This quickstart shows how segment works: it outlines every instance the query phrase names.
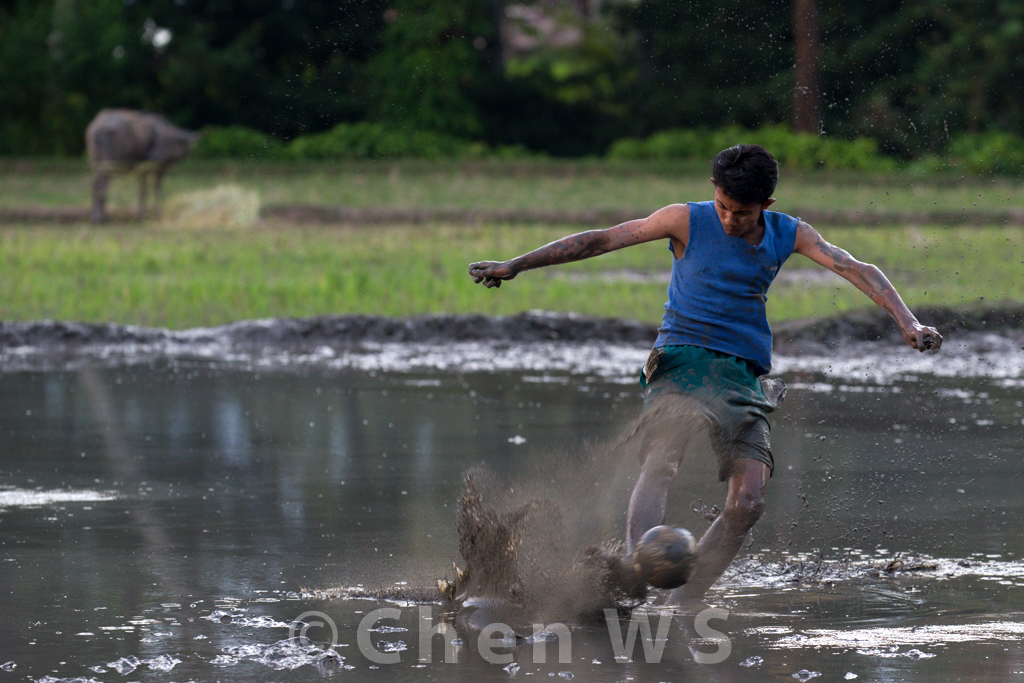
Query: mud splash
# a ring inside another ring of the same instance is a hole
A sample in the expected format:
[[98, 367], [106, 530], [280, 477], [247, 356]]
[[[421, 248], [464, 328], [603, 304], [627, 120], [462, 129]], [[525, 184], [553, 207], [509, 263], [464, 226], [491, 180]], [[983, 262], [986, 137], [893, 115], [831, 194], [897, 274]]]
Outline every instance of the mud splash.
[[517, 633], [528, 633], [531, 626], [539, 621], [572, 624], [604, 622], [606, 609], [616, 609], [621, 615], [665, 596], [641, 582], [624, 550], [625, 508], [640, 465], [639, 453], [663, 447], [666, 442], [685, 443], [686, 471], [677, 478], [690, 509], [671, 509], [668, 519], [700, 534], [720, 511], [702, 504], [701, 494], [711, 500], [722, 493], [707, 495], [723, 486], [718, 481], [719, 466], [704, 419], [690, 410], [675, 411], [670, 420], [643, 414], [626, 423], [616, 436], [603, 442], [585, 444], [575, 453], [549, 453], [539, 470], [518, 472], [515, 479], [501, 477], [481, 465], [465, 472], [454, 529], [458, 536], [460, 563], [452, 565], [451, 574], [436, 578], [436, 588], [405, 584], [376, 589], [359, 587], [303, 592], [305, 598], [362, 598], [389, 601], [398, 604], [441, 603], [471, 629], [497, 622], [511, 625]]
[[365, 599], [382, 600], [401, 605], [441, 603], [471, 628], [497, 622], [510, 624], [517, 633], [529, 633], [531, 625], [538, 620], [578, 623], [604, 620], [604, 609], [610, 608], [625, 613], [646, 601], [648, 588], [637, 579], [617, 539], [593, 546], [580, 541], [581, 533], [572, 515], [564, 514], [560, 504], [551, 499], [531, 497], [481, 467], [466, 472], [456, 524], [462, 568], [453, 563], [451, 577], [437, 579], [436, 587], [409, 585], [372, 589], [357, 587], [303, 591], [300, 596], [307, 599]]
[[530, 500], [502, 514], [485, 502], [481, 489], [489, 475], [481, 469], [466, 473], [458, 520], [459, 546], [466, 569], [455, 568], [455, 581], [439, 581], [439, 588], [447, 600], [461, 607], [499, 602], [512, 604], [538, 618], [572, 622], [603, 618], [604, 608], [627, 610], [644, 602], [648, 591], [631, 570], [631, 564], [615, 542], [601, 546], [581, 546], [557, 503], [550, 500]]

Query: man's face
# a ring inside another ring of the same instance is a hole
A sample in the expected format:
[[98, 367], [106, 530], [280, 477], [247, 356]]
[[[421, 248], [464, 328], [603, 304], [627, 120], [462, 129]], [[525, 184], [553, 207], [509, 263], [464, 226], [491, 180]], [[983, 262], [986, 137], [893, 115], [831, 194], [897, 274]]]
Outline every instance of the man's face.
[[737, 237], [744, 237], [757, 230], [762, 211], [768, 208], [776, 200], [770, 199], [764, 203], [746, 203], [740, 202], [727, 194], [719, 187], [715, 185], [715, 207], [726, 234]]

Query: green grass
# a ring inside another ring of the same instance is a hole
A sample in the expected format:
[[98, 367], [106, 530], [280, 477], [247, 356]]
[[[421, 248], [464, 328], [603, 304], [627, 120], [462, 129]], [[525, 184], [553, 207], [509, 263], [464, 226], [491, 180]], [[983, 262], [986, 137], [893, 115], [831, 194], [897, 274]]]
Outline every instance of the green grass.
[[[457, 162], [297, 163], [222, 162], [191, 160], [170, 171], [164, 184], [167, 196], [230, 182], [259, 192], [263, 205], [305, 203], [357, 206], [427, 207], [607, 209], [629, 209], [641, 216], [668, 203], [711, 198], [708, 169], [690, 164], [578, 161], [461, 164]], [[1009, 180], [946, 176], [923, 179], [899, 173], [876, 175], [794, 172], [783, 169], [775, 208], [794, 213], [804, 210], [914, 211], [1003, 211], [1024, 206], [1024, 184]], [[90, 201], [89, 171], [83, 160], [0, 160], [0, 209], [29, 205], [86, 206]], [[134, 207], [137, 189], [134, 178], [123, 177], [112, 182], [111, 201], [114, 206]]]
[[[253, 229], [177, 229], [152, 223], [109, 227], [30, 225], [0, 227], [0, 319], [105, 321], [182, 328], [264, 317], [359, 313], [399, 316], [439, 312], [505, 314], [537, 309], [659, 321], [672, 257], [663, 244], [644, 245], [581, 263], [524, 274], [495, 292], [472, 284], [465, 271], [469, 261], [507, 259], [577, 230], [579, 226], [444, 225], [355, 228], [264, 223]], [[295, 164], [190, 160], [170, 172], [165, 189], [167, 197], [232, 182], [258, 192], [264, 205], [303, 203], [361, 206], [420, 207], [630, 209], [640, 215], [671, 202], [710, 197], [706, 168], [689, 164], [585, 161], [308, 163]], [[818, 227], [828, 240], [883, 268], [911, 306], [962, 306], [1024, 300], [1024, 231], [1020, 228], [950, 228], [895, 225], [870, 228]], [[1024, 185], [1006, 180], [937, 176], [921, 180], [897, 173], [878, 175], [794, 173], [784, 170], [777, 195], [779, 210], [946, 211], [1003, 211], [1024, 206]], [[0, 207], [88, 205], [89, 173], [83, 160], [0, 160]], [[862, 293], [795, 255], [770, 293], [769, 314], [773, 320], [829, 315], [873, 305]], [[135, 205], [135, 180], [121, 177], [112, 184], [112, 204], [128, 207]], [[786, 276], [796, 268], [820, 273], [811, 280]]]
[[[494, 291], [473, 284], [465, 271], [469, 261], [506, 259], [576, 230], [573, 226], [438, 225], [382, 228], [263, 226], [257, 228], [183, 231], [166, 227], [130, 225], [96, 228], [86, 225], [61, 227], [30, 225], [0, 227], [0, 320], [62, 319], [185, 328], [253, 318], [357, 313], [399, 316], [432, 313], [506, 314], [539, 309], [658, 322], [667, 285], [656, 279], [670, 267], [671, 257], [664, 243], [647, 244], [575, 264], [525, 273]], [[883, 268], [911, 306], [969, 307], [981, 302], [1024, 301], [1024, 228], [839, 228], [823, 231], [828, 240]], [[841, 279], [808, 285], [780, 280], [770, 293], [769, 312], [773, 321], [810, 316], [825, 316], [873, 304]], [[819, 268], [802, 257], [794, 255], [783, 271]], [[648, 276], [648, 281], [605, 281], [606, 276], [624, 272]]]

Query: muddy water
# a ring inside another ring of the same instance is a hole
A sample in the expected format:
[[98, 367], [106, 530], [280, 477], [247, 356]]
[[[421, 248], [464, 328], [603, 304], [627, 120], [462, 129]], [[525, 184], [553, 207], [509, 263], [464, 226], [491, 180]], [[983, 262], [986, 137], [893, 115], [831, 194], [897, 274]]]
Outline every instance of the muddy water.
[[[494, 634], [490, 649], [480, 646], [481, 625], [524, 617], [480, 610], [454, 617], [439, 604], [351, 597], [382, 588], [429, 596], [435, 578], [452, 578], [451, 562], [458, 559], [455, 516], [463, 470], [484, 464], [496, 490], [554, 499], [577, 531], [580, 547], [616, 537], [636, 464], [627, 444], [611, 447], [639, 406], [631, 371], [606, 373], [600, 359], [580, 371], [578, 354], [563, 351], [565, 366], [511, 360], [497, 374], [478, 370], [481, 360], [432, 369], [421, 353], [376, 350], [357, 363], [282, 363], [271, 368], [181, 357], [133, 364], [9, 372], [0, 379], [0, 680], [190, 681], [309, 680], [325, 676], [366, 680], [516, 680], [530, 676], [591, 681], [737, 680], [1006, 681], [1024, 677], [1024, 541], [1021, 537], [1024, 416], [1021, 367], [996, 346], [996, 358], [945, 377], [940, 367], [899, 369], [863, 352], [858, 365], [826, 359], [779, 359], [791, 391], [772, 432], [777, 465], [766, 511], [741, 559], [708, 596], [705, 616], [666, 615], [655, 606], [633, 615], [656, 633], [617, 660], [630, 620], [570, 625], [567, 648]], [[719, 486], [703, 482], [697, 455], [673, 497], [670, 521], [699, 531], [705, 523], [690, 507], [717, 502]], [[451, 629], [421, 648], [421, 608], [430, 626], [448, 618]], [[631, 347], [612, 354], [639, 367], [645, 350]]]

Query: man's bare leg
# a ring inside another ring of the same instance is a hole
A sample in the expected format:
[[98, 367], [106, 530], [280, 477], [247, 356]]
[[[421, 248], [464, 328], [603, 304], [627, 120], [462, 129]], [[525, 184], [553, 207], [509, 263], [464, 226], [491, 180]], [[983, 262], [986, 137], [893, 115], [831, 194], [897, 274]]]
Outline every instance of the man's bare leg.
[[644, 467], [630, 497], [630, 507], [626, 514], [626, 554], [632, 557], [637, 543], [647, 530], [665, 521], [665, 511], [669, 498], [669, 488], [679, 469], [679, 464], [664, 463], [659, 467], [649, 469]]
[[678, 472], [680, 464], [679, 460], [686, 444], [679, 443], [676, 452], [671, 452], [666, 448], [659, 448], [647, 455], [630, 499], [627, 514], [626, 545], [626, 554], [631, 557], [636, 544], [645, 532], [654, 527], [663, 524], [666, 512], [668, 491]]
[[706, 437], [708, 422], [699, 403], [692, 399], [671, 392], [657, 399], [645, 413], [644, 423], [638, 430], [644, 436], [639, 450], [642, 455], [641, 472], [632, 492], [627, 512], [626, 553], [631, 557], [636, 544], [646, 531], [664, 523], [669, 490], [677, 475], [684, 455], [692, 439], [696, 437]]
[[703, 535], [697, 545], [698, 561], [693, 574], [687, 583], [670, 594], [668, 602], [675, 604], [700, 599], [711, 586], [725, 571], [741, 547], [747, 534], [762, 514], [765, 504], [765, 495], [770, 473], [768, 466], [758, 460], [743, 458], [735, 460], [734, 470], [728, 481], [728, 493], [723, 511]]

